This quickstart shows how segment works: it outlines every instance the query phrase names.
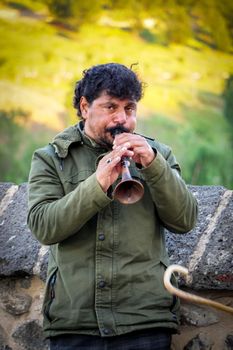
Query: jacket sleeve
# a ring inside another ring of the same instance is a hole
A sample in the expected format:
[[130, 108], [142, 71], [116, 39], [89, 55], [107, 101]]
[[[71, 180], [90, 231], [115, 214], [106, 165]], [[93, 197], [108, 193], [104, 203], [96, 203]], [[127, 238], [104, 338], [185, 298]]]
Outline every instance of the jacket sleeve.
[[169, 147], [166, 147], [166, 149], [156, 150], [157, 154], [156, 157], [149, 167], [141, 170], [144, 178], [148, 185], [159, 217], [165, 227], [172, 232], [181, 233], [185, 233], [191, 230], [195, 226], [198, 213], [198, 208], [196, 199], [187, 187], [180, 174], [180, 168], [176, 161], [176, 160]]
[[28, 184], [28, 214], [27, 219], [28, 225], [32, 232], [41, 243], [47, 245], [58, 243], [69, 237], [75, 233], [89, 220], [99, 211], [107, 205], [111, 200], [102, 190], [97, 181], [95, 173], [90, 176], [72, 191], [68, 194], [64, 194], [63, 187], [57, 172], [54, 162], [54, 158], [42, 149], [35, 152], [32, 161]]

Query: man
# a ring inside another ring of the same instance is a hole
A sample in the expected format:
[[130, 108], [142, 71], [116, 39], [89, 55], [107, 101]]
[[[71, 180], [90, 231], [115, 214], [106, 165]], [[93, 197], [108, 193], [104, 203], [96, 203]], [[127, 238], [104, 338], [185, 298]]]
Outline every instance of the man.
[[[163, 274], [169, 262], [164, 242], [164, 227], [174, 232], [183, 233], [192, 229], [196, 221], [197, 211], [196, 201], [187, 188], [180, 175], [180, 169], [169, 147], [158, 142], [135, 133], [137, 104], [142, 95], [142, 84], [134, 72], [121, 64], [110, 63], [92, 67], [84, 72], [83, 78], [76, 84], [74, 104], [81, 118], [80, 122], [57, 135], [51, 144], [35, 152], [32, 163], [29, 179], [29, 204], [28, 223], [30, 228], [40, 242], [50, 246], [48, 273], [43, 311], [45, 336], [49, 338], [51, 350], [92, 349], [109, 349], [113, 350], [142, 349], [165, 350], [170, 349], [171, 334], [178, 330], [178, 301], [166, 291], [163, 285]], [[134, 204], [123, 204], [113, 198], [114, 189], [121, 175], [123, 157], [129, 159], [131, 175], [144, 185], [144, 196]]]

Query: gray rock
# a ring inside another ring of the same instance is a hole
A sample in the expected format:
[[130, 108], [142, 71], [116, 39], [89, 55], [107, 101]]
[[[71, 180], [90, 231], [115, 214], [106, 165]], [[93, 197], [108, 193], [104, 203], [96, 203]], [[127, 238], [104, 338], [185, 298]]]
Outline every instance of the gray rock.
[[1, 347], [0, 345], [0, 350], [12, 350], [12, 348], [7, 345], [2, 345]]
[[233, 334], [229, 334], [226, 338], [224, 346], [224, 350], [233, 350]]
[[7, 336], [6, 333], [1, 325], [0, 326], [0, 348], [6, 345], [6, 340]]
[[179, 264], [187, 267], [190, 261], [190, 257], [195, 249], [196, 246], [203, 233], [207, 227], [218, 207], [219, 201], [221, 197], [225, 192], [224, 187], [218, 186], [189, 186], [189, 188], [197, 199], [199, 208], [198, 220], [196, 226], [193, 230], [186, 234], [177, 234], [171, 233], [167, 231], [166, 239], [171, 263]]
[[191, 340], [188, 343], [184, 348], [184, 350], [211, 350], [213, 346], [214, 345], [212, 340], [208, 337], [201, 333], [200, 333]]
[[0, 203], [6, 194], [9, 188], [15, 184], [12, 183], [6, 183], [0, 182]]
[[2, 295], [6, 294], [10, 291], [14, 291], [16, 287], [16, 279], [14, 278], [10, 278], [6, 277], [4, 278], [0, 278], [0, 299]]
[[6, 344], [7, 342], [7, 337], [6, 333], [2, 327], [1, 326], [0, 324], [0, 350], [11, 350], [13, 349]]
[[12, 336], [17, 344], [21, 345], [25, 350], [48, 350], [48, 343], [43, 339], [42, 328], [38, 321], [36, 320], [31, 320], [33, 321], [28, 321], [26, 322], [22, 325], [17, 328], [12, 335]]
[[0, 281], [0, 307], [6, 311], [7, 312], [13, 315], [20, 315], [25, 313], [29, 311], [32, 301], [32, 300], [31, 296], [25, 293], [21, 292], [17, 292], [16, 287], [16, 282], [15, 278], [10, 278], [6, 277], [8, 278], [2, 278]]
[[[0, 275], [4, 276], [32, 274], [33, 272], [33, 267], [37, 258], [38, 252], [40, 248], [40, 244], [35, 239], [32, 235], [26, 224], [27, 206], [27, 185], [23, 184], [13, 193], [12, 198], [8, 198], [8, 202], [4, 203], [4, 196], [2, 202], [4, 205], [0, 213]], [[9, 184], [5, 184], [2, 186], [6, 189]]]
[[181, 314], [181, 323], [184, 325], [192, 325], [197, 327], [208, 326], [219, 322], [219, 319], [215, 313], [206, 308], [201, 306], [191, 305], [182, 305], [180, 310]]
[[[224, 289], [233, 290], [233, 237], [232, 233], [233, 221], [233, 191], [226, 191], [219, 204], [218, 211], [213, 219], [213, 226], [212, 232], [209, 236], [209, 240], [207, 242], [206, 248], [193, 273], [193, 283], [198, 289], [202, 288], [203, 290], [207, 284], [209, 289]], [[208, 230], [202, 233], [208, 235]], [[216, 217], [218, 218], [214, 221]]]
[[4, 292], [1, 296], [0, 305], [2, 309], [11, 314], [17, 316], [15, 315], [20, 315], [28, 312], [31, 306], [32, 301], [32, 297], [31, 296], [27, 294], [20, 293], [14, 292], [16, 293], [11, 293], [5, 294]]
[[233, 191], [227, 190], [219, 186], [192, 186], [190, 189], [196, 197], [199, 205], [199, 216], [197, 224], [194, 230], [187, 234], [181, 235], [177, 235], [167, 232], [167, 240], [168, 250], [171, 262], [182, 265], [188, 268], [191, 277], [187, 284], [184, 279], [180, 278], [180, 286], [187, 285], [193, 289], [220, 289], [233, 290], [233, 238], [232, 234], [233, 218]]
[[27, 276], [24, 276], [26, 277], [20, 279], [20, 287], [26, 289], [30, 288], [31, 286], [31, 278]]

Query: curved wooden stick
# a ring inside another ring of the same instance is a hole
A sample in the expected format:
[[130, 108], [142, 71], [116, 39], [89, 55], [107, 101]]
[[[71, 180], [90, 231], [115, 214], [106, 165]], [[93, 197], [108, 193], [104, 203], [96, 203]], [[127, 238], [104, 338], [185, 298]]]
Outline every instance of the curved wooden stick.
[[170, 293], [175, 295], [187, 301], [207, 305], [221, 310], [229, 313], [233, 314], [233, 308], [229, 306], [227, 306], [218, 302], [213, 301], [209, 299], [197, 296], [181, 290], [173, 286], [170, 281], [171, 277], [171, 276], [175, 271], [184, 275], [188, 275], [188, 269], [182, 266], [173, 264], [175, 265], [170, 265], [166, 270], [164, 274], [164, 284], [166, 288]]

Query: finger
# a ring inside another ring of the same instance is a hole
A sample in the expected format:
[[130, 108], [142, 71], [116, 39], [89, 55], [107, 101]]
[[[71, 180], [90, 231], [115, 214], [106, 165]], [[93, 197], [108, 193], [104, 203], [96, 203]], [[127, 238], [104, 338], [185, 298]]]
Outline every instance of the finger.
[[108, 158], [104, 160], [104, 164], [106, 167], [107, 168], [111, 169], [115, 167], [121, 160], [121, 157], [119, 156], [108, 156]]
[[134, 155], [134, 151], [131, 149], [126, 148], [132, 146], [128, 143], [124, 145], [127, 145], [125, 146], [119, 146], [114, 149], [111, 154], [115, 156], [118, 156], [123, 157], [121, 156], [132, 157]]
[[113, 146], [113, 150], [119, 150], [119, 149], [124, 147], [125, 148], [127, 149], [131, 147], [131, 143], [127, 141], [128, 142], [124, 142], [119, 144], [114, 144]]
[[116, 140], [113, 146], [113, 149], [115, 149], [119, 146], [126, 146], [127, 148], [131, 148], [147, 146], [148, 148], [148, 144], [147, 141], [143, 137], [139, 135], [129, 134], [125, 134], [120, 138], [116, 139]]
[[154, 152], [152, 148], [143, 146], [138, 146], [134, 148], [134, 156], [148, 157], [152, 157], [153, 154], [154, 156]]

